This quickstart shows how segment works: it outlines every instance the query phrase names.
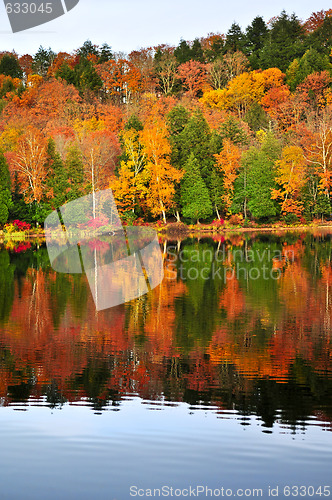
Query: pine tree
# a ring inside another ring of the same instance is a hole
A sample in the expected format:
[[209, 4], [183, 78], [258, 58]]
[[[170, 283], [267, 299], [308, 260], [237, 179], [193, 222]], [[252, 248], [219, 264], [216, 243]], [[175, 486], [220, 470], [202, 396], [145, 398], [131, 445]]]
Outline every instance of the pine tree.
[[175, 138], [173, 135], [173, 140], [177, 149], [177, 155], [176, 162], [179, 167], [183, 168], [192, 152], [197, 160], [198, 160], [201, 174], [203, 179], [207, 180], [211, 173], [214, 163], [213, 154], [219, 152], [212, 150], [212, 135], [210, 131], [209, 126], [201, 111], [196, 111], [190, 118], [181, 133], [179, 133]]
[[48, 186], [52, 193], [52, 203], [53, 207], [58, 208], [60, 207], [67, 201], [69, 188], [68, 176], [68, 172], [67, 172], [59, 154], [56, 151], [54, 139], [50, 139], [48, 143], [47, 152], [48, 156], [47, 165], [46, 167], [48, 172]]
[[307, 40], [307, 46], [311, 47], [318, 51], [319, 53], [324, 54], [329, 56], [331, 52], [332, 42], [332, 16], [327, 16], [329, 17], [325, 17], [323, 24], [310, 34], [308, 35]]
[[304, 54], [301, 59], [296, 59], [290, 64], [286, 73], [287, 83], [290, 87], [290, 91], [295, 91], [296, 87], [305, 80], [307, 76], [315, 72], [321, 72], [326, 70], [332, 73], [332, 66], [329, 61], [329, 57], [327, 55], [321, 54], [314, 49], [309, 49]]
[[205, 219], [213, 214], [213, 210], [208, 189], [200, 174], [199, 163], [192, 152], [185, 166], [185, 170], [186, 172], [183, 181], [181, 191], [181, 200], [183, 216], [193, 219], [197, 219], [198, 224], [200, 218]]
[[11, 193], [10, 189], [11, 185], [9, 172], [7, 163], [5, 158], [2, 152], [0, 152], [0, 224], [4, 224], [8, 221], [9, 209], [11, 205]]
[[285, 72], [291, 61], [298, 57], [301, 57], [305, 51], [304, 40], [304, 30], [298, 18], [293, 14], [289, 17], [284, 10], [277, 19], [273, 22], [272, 27], [267, 37], [261, 53], [262, 68], [264, 69], [276, 67]]
[[204, 54], [201, 43], [200, 43], [199, 39], [196, 38], [193, 43], [191, 50], [191, 59], [202, 63], [206, 62], [204, 60]]
[[100, 51], [100, 55], [98, 63], [100, 64], [108, 61], [114, 58], [111, 47], [106, 43], [104, 43], [101, 48]]
[[0, 74], [7, 75], [5, 76], [10, 76], [13, 78], [19, 78], [21, 79], [23, 75], [21, 68], [18, 61], [13, 54], [4, 54], [0, 62]]
[[34, 72], [39, 75], [43, 77], [46, 77], [49, 68], [53, 61], [55, 57], [55, 54], [50, 48], [47, 50], [40, 46], [38, 50], [33, 59], [33, 63], [32, 67]]
[[245, 48], [248, 55], [256, 54], [257, 55], [262, 48], [264, 44], [268, 30], [266, 24], [264, 20], [261, 16], [256, 16], [250, 25], [246, 28], [245, 43]]
[[84, 185], [84, 173], [82, 157], [81, 153], [75, 143], [69, 147], [65, 163], [66, 168], [70, 186], [70, 190], [68, 194], [68, 200], [74, 200], [85, 194]]
[[233, 23], [228, 31], [226, 35], [226, 40], [224, 48], [225, 51], [235, 52], [239, 50], [241, 51], [243, 50], [244, 42], [244, 36], [240, 27], [237, 23]]
[[267, 134], [260, 149], [254, 148], [250, 148], [243, 159], [247, 173], [246, 184], [246, 195], [248, 199], [247, 207], [253, 217], [259, 219], [268, 218], [277, 215], [278, 209], [278, 205], [275, 200], [271, 199], [271, 191], [276, 187], [275, 178], [275, 164], [280, 154], [280, 146], [278, 142], [271, 134]]
[[174, 51], [174, 55], [179, 65], [188, 62], [191, 58], [192, 57], [191, 53], [191, 49], [189, 45], [185, 40], [181, 40], [178, 46]]

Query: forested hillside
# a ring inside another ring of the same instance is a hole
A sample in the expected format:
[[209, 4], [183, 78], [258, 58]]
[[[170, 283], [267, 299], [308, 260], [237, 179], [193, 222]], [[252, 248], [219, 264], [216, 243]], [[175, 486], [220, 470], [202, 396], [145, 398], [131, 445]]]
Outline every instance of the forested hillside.
[[329, 217], [331, 213], [332, 170], [332, 10], [313, 13], [306, 22], [284, 12], [266, 23], [262, 17], [256, 17], [244, 31], [235, 22], [226, 34], [212, 33], [192, 41], [181, 40], [177, 47], [162, 45], [134, 51], [129, 54], [114, 53], [108, 44], [98, 47], [89, 40], [72, 53], [59, 52], [41, 47], [35, 55], [1, 52], [0, 60], [0, 226], [14, 220], [41, 224], [50, 211], [95, 189], [112, 188], [123, 219], [129, 222], [137, 218], [150, 222], [158, 220], [208, 221], [232, 217], [236, 221], [274, 222], [278, 220], [308, 222], [315, 218]]

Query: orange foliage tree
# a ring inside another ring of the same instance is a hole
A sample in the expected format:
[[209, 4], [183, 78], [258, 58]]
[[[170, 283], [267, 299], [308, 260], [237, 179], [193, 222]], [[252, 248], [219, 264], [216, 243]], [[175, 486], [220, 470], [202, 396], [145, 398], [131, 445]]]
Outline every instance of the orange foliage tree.
[[157, 84], [157, 79], [155, 74], [154, 61], [154, 51], [152, 47], [147, 48], [142, 48], [139, 50], [133, 51], [129, 54], [128, 59], [139, 72], [141, 77], [140, 86], [140, 92], [154, 92]]
[[203, 88], [206, 83], [207, 79], [206, 69], [206, 65], [198, 62], [198, 61], [191, 60], [187, 62], [182, 64], [178, 68], [178, 76], [181, 80], [189, 95], [192, 97], [196, 96], [199, 91]]
[[132, 99], [134, 94], [139, 91], [140, 87], [141, 77], [140, 71], [136, 68], [132, 62], [124, 59], [119, 59], [118, 61], [110, 60], [101, 64], [96, 65], [95, 69], [103, 82], [104, 89], [107, 95], [112, 96], [116, 96], [119, 102], [129, 103]]
[[223, 181], [224, 193], [222, 197], [226, 211], [229, 211], [230, 207], [232, 203], [234, 188], [234, 182], [238, 175], [240, 167], [241, 154], [240, 150], [237, 146], [233, 144], [231, 140], [225, 139], [223, 143], [223, 148], [220, 154], [214, 155], [217, 161], [217, 167], [223, 174]]
[[311, 15], [308, 19], [304, 24], [304, 27], [307, 33], [311, 33], [323, 25], [325, 18], [330, 17], [332, 16], [332, 9], [328, 9], [327, 11], [323, 10], [313, 13]]

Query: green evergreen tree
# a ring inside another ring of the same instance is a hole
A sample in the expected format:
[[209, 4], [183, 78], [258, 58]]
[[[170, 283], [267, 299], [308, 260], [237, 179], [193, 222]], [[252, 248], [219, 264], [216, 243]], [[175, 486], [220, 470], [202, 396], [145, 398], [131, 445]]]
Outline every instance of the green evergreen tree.
[[201, 43], [200, 43], [199, 39], [196, 38], [193, 43], [191, 50], [191, 59], [194, 60], [204, 63], [205, 61], [204, 54]]
[[226, 35], [226, 39], [224, 47], [225, 52], [229, 51], [231, 52], [242, 51], [244, 47], [245, 39], [245, 38], [240, 27], [237, 23], [233, 23], [228, 31]]
[[190, 113], [185, 107], [181, 105], [176, 105], [178, 106], [173, 107], [171, 111], [167, 114], [167, 125], [170, 132], [171, 136], [175, 136], [181, 133], [184, 129], [188, 122], [190, 118]]
[[48, 175], [48, 186], [51, 191], [53, 195], [51, 200], [52, 208], [59, 208], [67, 201], [69, 188], [68, 173], [62, 161], [60, 155], [56, 151], [55, 143], [53, 139], [49, 139], [48, 144], [47, 150], [48, 158], [46, 167]]
[[91, 61], [81, 56], [79, 63], [74, 67], [75, 81], [75, 85], [79, 90], [80, 92], [91, 91], [95, 92], [99, 91], [102, 87], [103, 83], [101, 79], [97, 73]]
[[286, 73], [286, 82], [290, 87], [291, 91], [295, 91], [296, 87], [305, 80], [307, 76], [315, 72], [321, 72], [327, 70], [332, 74], [332, 65], [329, 60], [328, 56], [324, 54], [320, 54], [317, 50], [310, 48], [312, 49], [307, 50], [303, 56], [299, 59], [295, 59], [289, 66]]
[[56, 56], [56, 54], [49, 48], [48, 50], [40, 46], [38, 50], [33, 59], [33, 64], [32, 66], [33, 72], [45, 78], [47, 74], [49, 68]]
[[267, 129], [269, 126], [270, 118], [259, 103], [254, 102], [247, 112], [244, 117], [244, 121], [248, 123], [249, 127], [254, 131], [257, 131], [261, 129]]
[[125, 124], [124, 129], [127, 130], [133, 129], [137, 131], [138, 132], [144, 129], [143, 125], [141, 121], [136, 114], [132, 114], [129, 118]]
[[273, 21], [271, 30], [270, 30], [261, 53], [262, 68], [264, 69], [276, 67], [285, 72], [290, 64], [294, 59], [303, 55], [305, 51], [304, 38], [304, 30], [298, 18], [293, 14], [289, 17], [284, 10], [277, 19]]
[[106, 43], [104, 43], [101, 48], [100, 50], [100, 54], [98, 63], [100, 64], [108, 61], [114, 58], [111, 47]]
[[220, 137], [223, 139], [229, 139], [235, 144], [245, 145], [248, 141], [248, 137], [238, 120], [234, 116], [229, 116], [222, 124], [220, 128]]
[[261, 16], [256, 16], [250, 25], [246, 28], [245, 41], [245, 51], [247, 55], [257, 54], [258, 56], [260, 50], [262, 49], [268, 32], [267, 26], [264, 20]]
[[182, 184], [181, 193], [181, 200], [183, 216], [193, 219], [197, 219], [198, 224], [200, 218], [205, 219], [213, 214], [213, 210], [208, 189], [200, 174], [199, 163], [192, 152], [185, 166], [185, 173]]
[[12, 203], [10, 207], [9, 214], [9, 219], [16, 220], [22, 220], [29, 223], [33, 223], [33, 218], [34, 214], [33, 212], [33, 208], [31, 204], [25, 204], [20, 184], [18, 181], [17, 173], [15, 171], [13, 182], [12, 199]]
[[72, 144], [68, 149], [65, 165], [70, 186], [70, 190], [68, 194], [68, 201], [74, 200], [85, 194], [84, 183], [84, 171], [82, 157], [81, 153], [76, 145]]
[[[79, 62], [75, 65], [73, 69], [68, 66], [68, 64], [64, 63], [57, 72], [55, 76], [64, 79], [67, 83], [72, 84], [79, 90], [81, 94], [85, 92], [90, 91], [97, 93], [102, 89], [103, 83], [101, 79], [97, 73], [93, 64], [88, 58], [89, 53], [99, 57], [99, 50], [93, 46], [90, 41], [86, 41], [78, 51], [79, 58]], [[107, 58], [107, 54], [105, 52], [103, 57]]]
[[249, 59], [250, 65], [253, 70], [259, 69], [261, 67], [261, 63], [260, 59], [261, 51], [267, 38], [268, 30], [267, 26], [265, 22], [261, 16], [256, 16], [250, 25], [246, 29], [244, 41], [244, 51]]
[[174, 51], [174, 55], [179, 65], [189, 61], [192, 58], [191, 49], [189, 45], [185, 40], [181, 40], [178, 46], [179, 47], [176, 47]]
[[325, 55], [330, 56], [332, 44], [332, 17], [330, 16], [324, 18], [323, 24], [314, 31], [307, 36], [306, 43], [307, 47], [315, 49], [318, 52]]
[[313, 208], [314, 214], [319, 217], [320, 217], [323, 221], [326, 216], [330, 217], [332, 212], [330, 198], [323, 193], [319, 192], [317, 196], [316, 201]]
[[69, 84], [77, 86], [77, 80], [75, 72], [67, 63], [63, 63], [65, 64], [62, 64], [58, 71], [57, 71], [55, 76], [64, 80]]
[[20, 66], [18, 61], [14, 55], [10, 54], [4, 54], [0, 62], [0, 74], [7, 75], [5, 76], [10, 76], [13, 78], [17, 78], [21, 79], [23, 75], [23, 73]]
[[77, 54], [80, 58], [84, 58], [85, 59], [90, 55], [100, 56], [100, 54], [97, 46], [95, 46], [89, 39], [84, 42], [82, 46], [78, 49]]
[[11, 184], [9, 172], [7, 163], [5, 158], [2, 152], [0, 150], [0, 224], [3, 225], [7, 222], [9, 214], [9, 210], [12, 204], [11, 193]]
[[215, 161], [213, 155], [219, 152], [216, 148], [216, 141], [213, 141], [213, 137], [208, 124], [200, 110], [196, 110], [189, 119], [186, 125], [180, 133], [172, 136], [172, 143], [175, 147], [174, 151], [177, 153], [172, 155], [172, 161], [181, 168], [183, 168], [191, 153], [193, 153], [199, 164], [202, 177], [205, 181], [209, 178]]
[[280, 155], [281, 149], [279, 144], [272, 134], [268, 134], [259, 149], [254, 147], [250, 148], [243, 157], [244, 170], [246, 174], [244, 181], [243, 186], [247, 200], [247, 205], [246, 207], [254, 218], [259, 219], [269, 218], [277, 215], [278, 211], [278, 205], [276, 201], [271, 199], [271, 190], [276, 187], [275, 178], [275, 164]]

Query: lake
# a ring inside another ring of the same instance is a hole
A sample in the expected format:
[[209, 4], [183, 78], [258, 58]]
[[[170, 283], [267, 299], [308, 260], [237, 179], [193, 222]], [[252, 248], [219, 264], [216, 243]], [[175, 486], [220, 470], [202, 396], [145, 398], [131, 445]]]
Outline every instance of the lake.
[[56, 273], [51, 267], [45, 245], [27, 241], [2, 243], [0, 253], [0, 423], [1, 451], [0, 458], [1, 500], [40, 499], [121, 499], [144, 497], [280, 497], [325, 498], [332, 492], [332, 233], [318, 229], [310, 232], [238, 233], [171, 241], [160, 240], [164, 262], [165, 278], [157, 288], [135, 300], [97, 313], [86, 276]]

